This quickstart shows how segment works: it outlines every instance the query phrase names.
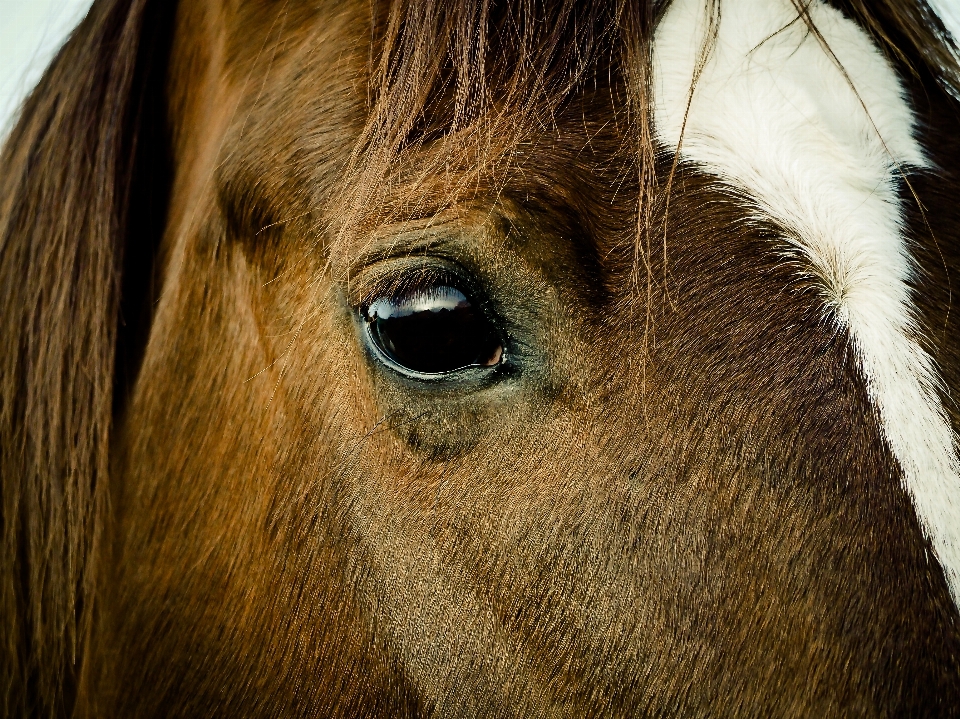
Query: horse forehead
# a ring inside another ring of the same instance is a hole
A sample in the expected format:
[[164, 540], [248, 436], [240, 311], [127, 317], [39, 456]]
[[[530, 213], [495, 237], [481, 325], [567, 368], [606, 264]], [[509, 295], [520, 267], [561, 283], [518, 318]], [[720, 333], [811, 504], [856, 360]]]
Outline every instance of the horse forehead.
[[[807, 18], [799, 17], [791, 0], [725, 0], [714, 18], [702, 0], [674, 0], [657, 30], [654, 47], [655, 121], [659, 140], [669, 147], [678, 147], [682, 131], [685, 156], [727, 167], [731, 175], [735, 154], [758, 170], [785, 166], [784, 157], [803, 162], [805, 174], [821, 166], [821, 172], [849, 182], [854, 173], [876, 173], [897, 162], [925, 166], [924, 156], [913, 135], [913, 113], [903, 97], [898, 76], [870, 37], [854, 22], [820, 1], [810, 4]], [[829, 152], [831, 156], [828, 165], [819, 164]], [[707, 50], [706, 64], [697, 68]], [[705, 45], [714, 32], [715, 41]]]
[[808, 18], [798, 17], [797, 5], [787, 0], [725, 0], [714, 17], [702, 0], [675, 0], [657, 30], [654, 48], [654, 119], [658, 141], [690, 162], [720, 177], [746, 197], [756, 214], [782, 228], [782, 246], [796, 253], [819, 282], [825, 313], [842, 329], [849, 331], [884, 437], [900, 466], [920, 522], [942, 565], [955, 602], [960, 601], [960, 469], [956, 438], [939, 394], [942, 383], [932, 360], [916, 340], [918, 323], [909, 285], [916, 266], [901, 229], [905, 225], [898, 184], [910, 169], [928, 165], [914, 132], [914, 116], [895, 71], [860, 26], [819, 1], [808, 4]]

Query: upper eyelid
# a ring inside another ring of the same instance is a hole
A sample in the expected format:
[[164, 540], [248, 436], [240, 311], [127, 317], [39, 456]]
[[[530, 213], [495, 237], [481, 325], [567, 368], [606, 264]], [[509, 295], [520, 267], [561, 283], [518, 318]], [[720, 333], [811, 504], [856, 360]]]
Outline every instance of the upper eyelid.
[[352, 275], [380, 261], [419, 255], [438, 255], [452, 258], [469, 256], [476, 253], [466, 251], [480, 243], [486, 244], [493, 240], [489, 230], [503, 225], [503, 216], [495, 210], [465, 210], [461, 208], [421, 218], [382, 226], [369, 235], [363, 245], [355, 246], [341, 266], [347, 268]]
[[352, 276], [345, 288], [348, 301], [354, 307], [361, 308], [377, 297], [393, 295], [417, 284], [435, 283], [439, 282], [457, 285], [468, 291], [475, 291], [477, 283], [471, 272], [454, 259], [446, 257], [442, 254], [433, 253], [423, 255], [411, 254], [377, 260], [366, 266]]
[[366, 268], [384, 261], [425, 254], [445, 244], [445, 237], [439, 233], [432, 237], [424, 237], [422, 233], [405, 233], [401, 235], [395, 235], [380, 242], [372, 242], [359, 253], [350, 264], [355, 270]]
[[398, 276], [407, 271], [411, 271], [439, 276], [446, 275], [465, 281], [469, 288], [475, 289], [477, 282], [471, 259], [476, 256], [476, 243], [481, 240], [476, 235], [463, 231], [461, 227], [448, 226], [413, 230], [387, 235], [380, 241], [372, 241], [349, 264], [350, 269], [345, 282], [346, 293], [353, 306], [358, 306], [374, 292], [387, 293], [397, 286]]
[[398, 268], [393, 271], [385, 271], [360, 290], [361, 299], [360, 306], [366, 305], [375, 298], [390, 296], [396, 297], [402, 292], [408, 292], [415, 287], [431, 284], [459, 284], [463, 278], [456, 272], [446, 267], [427, 264], [425, 265], [414, 265], [404, 268]]

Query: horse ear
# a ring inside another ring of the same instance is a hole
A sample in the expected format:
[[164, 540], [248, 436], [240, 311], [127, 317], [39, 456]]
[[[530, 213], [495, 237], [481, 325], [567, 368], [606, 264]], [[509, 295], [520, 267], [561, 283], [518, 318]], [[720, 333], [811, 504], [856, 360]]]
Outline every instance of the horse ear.
[[158, 0], [97, 0], [28, 98], [0, 158], [0, 438], [0, 714], [7, 717], [70, 715], [91, 639], [98, 544], [106, 504], [111, 426], [115, 410], [117, 356], [125, 357], [133, 333], [118, 331], [120, 314], [143, 298], [122, 296], [139, 282], [124, 279], [124, 272], [149, 276], [152, 246], [161, 230], [166, 193], [163, 81], [175, 3]]

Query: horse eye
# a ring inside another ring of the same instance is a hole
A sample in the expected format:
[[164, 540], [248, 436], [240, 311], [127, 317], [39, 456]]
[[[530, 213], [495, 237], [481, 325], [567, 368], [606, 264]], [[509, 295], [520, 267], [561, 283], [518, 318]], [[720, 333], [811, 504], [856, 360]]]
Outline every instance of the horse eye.
[[491, 367], [501, 363], [503, 348], [498, 330], [461, 290], [449, 285], [437, 284], [408, 291], [395, 296], [377, 298], [361, 311], [370, 340], [383, 356], [401, 369], [420, 374], [443, 374], [467, 367]]

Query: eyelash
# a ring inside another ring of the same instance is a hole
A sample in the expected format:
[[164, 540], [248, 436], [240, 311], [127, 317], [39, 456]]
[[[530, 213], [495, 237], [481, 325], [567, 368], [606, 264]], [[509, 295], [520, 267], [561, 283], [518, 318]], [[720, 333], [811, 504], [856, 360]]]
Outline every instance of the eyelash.
[[365, 312], [374, 301], [385, 298], [396, 300], [409, 293], [425, 290], [432, 286], [443, 284], [461, 287], [479, 300], [482, 294], [474, 292], [474, 283], [468, 281], [458, 273], [446, 268], [427, 266], [403, 268], [374, 278], [361, 294], [362, 299], [357, 307]]

